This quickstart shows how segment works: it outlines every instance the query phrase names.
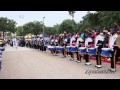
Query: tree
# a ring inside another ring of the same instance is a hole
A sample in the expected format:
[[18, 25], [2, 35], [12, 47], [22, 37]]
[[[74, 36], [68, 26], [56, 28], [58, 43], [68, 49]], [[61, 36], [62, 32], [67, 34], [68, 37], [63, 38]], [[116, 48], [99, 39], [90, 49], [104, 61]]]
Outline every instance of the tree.
[[45, 27], [45, 34], [48, 35], [52, 35], [56, 34], [55, 28], [53, 27]]
[[59, 33], [64, 33], [62, 32], [67, 31], [73, 33], [71, 32], [76, 32], [77, 30], [76, 26], [77, 28], [77, 26], [76, 22], [74, 20], [66, 19], [68, 20], [64, 20], [61, 24], [59, 29]]
[[32, 33], [35, 35], [37, 35], [43, 32], [43, 24], [42, 23], [38, 21], [34, 21], [33, 24], [33, 28]]
[[106, 26], [104, 27], [108, 28], [114, 27], [115, 24], [119, 25], [120, 23], [120, 11], [98, 11], [97, 13], [100, 15], [98, 16], [101, 26]]
[[42, 22], [36, 21], [32, 22], [30, 22], [24, 25], [23, 28], [25, 34], [29, 34], [30, 33], [36, 35], [37, 35], [43, 32], [43, 26]]
[[17, 28], [16, 26], [16, 32], [17, 36], [25, 36], [26, 35], [24, 31], [22, 26], [18, 26]]
[[4, 32], [12, 32], [14, 33], [16, 29], [15, 28], [16, 24], [17, 24], [14, 20], [2, 17], [0, 17], [0, 31], [2, 31], [3, 33], [3, 38], [4, 36]]
[[60, 26], [61, 25], [57, 24], [52, 27], [45, 27], [45, 34], [50, 35], [52, 35], [59, 34], [59, 30]]
[[97, 28], [103, 29], [118, 28], [120, 28], [120, 11], [95, 11], [97, 12], [93, 13], [88, 12], [83, 18], [83, 20], [79, 22], [78, 27], [79, 31], [82, 31], [86, 29], [86, 28], [99, 29]]

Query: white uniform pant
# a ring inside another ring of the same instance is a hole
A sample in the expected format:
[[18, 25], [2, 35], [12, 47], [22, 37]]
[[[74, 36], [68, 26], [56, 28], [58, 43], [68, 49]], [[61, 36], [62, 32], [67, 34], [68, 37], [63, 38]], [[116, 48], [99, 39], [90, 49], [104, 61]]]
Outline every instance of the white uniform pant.
[[18, 44], [17, 42], [13, 42], [13, 47], [16, 48], [17, 48]]

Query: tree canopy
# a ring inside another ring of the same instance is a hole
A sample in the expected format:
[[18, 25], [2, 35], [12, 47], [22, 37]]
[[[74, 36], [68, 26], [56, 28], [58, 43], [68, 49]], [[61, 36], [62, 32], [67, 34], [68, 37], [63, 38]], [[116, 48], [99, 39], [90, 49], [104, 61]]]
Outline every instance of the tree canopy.
[[[120, 26], [120, 11], [97, 11], [93, 13], [89, 12], [84, 16], [83, 15], [82, 20], [77, 23], [73, 20], [75, 19], [70, 20], [72, 19], [67, 19], [62, 22], [63, 23], [57, 24], [51, 27], [45, 26], [44, 25], [45, 29], [45, 34], [50, 35], [64, 33], [62, 32], [67, 31], [71, 33], [76, 32], [82, 32], [86, 29], [109, 29], [115, 27]], [[39, 34], [43, 33], [43, 23], [39, 21], [29, 22], [25, 24], [22, 26], [20, 26], [16, 27], [16, 22], [14, 20], [2, 17], [0, 17], [0, 31], [7, 32], [7, 31], [11, 32], [15, 32], [18, 34], [16, 35], [21, 35], [23, 36], [30, 33], [35, 35], [39, 35]], [[72, 16], [73, 19], [74, 17], [75, 11], [68, 11], [68, 14]]]

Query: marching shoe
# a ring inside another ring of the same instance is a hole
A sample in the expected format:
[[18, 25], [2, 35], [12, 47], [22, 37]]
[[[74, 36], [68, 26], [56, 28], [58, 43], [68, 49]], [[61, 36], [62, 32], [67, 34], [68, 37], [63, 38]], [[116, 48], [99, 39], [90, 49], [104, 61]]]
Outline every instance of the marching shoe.
[[82, 62], [77, 60], [77, 61], [75, 62], [80, 63]]
[[70, 60], [73, 61], [75, 60], [71, 58]]
[[84, 65], [92, 65], [90, 64], [92, 63], [88, 62]]
[[97, 68], [101, 68], [102, 66], [101, 65], [97, 65]]
[[96, 68], [98, 65], [95, 65]]
[[110, 69], [111, 72], [115, 72], [117, 70], [113, 68]]

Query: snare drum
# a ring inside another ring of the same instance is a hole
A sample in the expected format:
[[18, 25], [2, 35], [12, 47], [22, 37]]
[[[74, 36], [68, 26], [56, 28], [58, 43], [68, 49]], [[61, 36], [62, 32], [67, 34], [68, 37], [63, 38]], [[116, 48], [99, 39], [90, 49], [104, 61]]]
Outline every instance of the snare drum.
[[52, 51], [53, 50], [53, 46], [50, 46], [49, 49], [50, 50]]
[[88, 48], [88, 53], [90, 56], [95, 55], [96, 55], [96, 48]]
[[52, 45], [50, 48], [51, 51], [54, 51], [55, 49], [54, 45], [53, 47]]
[[5, 51], [5, 47], [0, 47], [1, 52], [2, 51]]
[[71, 47], [70, 46], [66, 46], [66, 50], [67, 52], [71, 52]]
[[64, 51], [64, 47], [59, 47], [60, 51]]
[[71, 52], [77, 52], [77, 47], [75, 46], [71, 46]]
[[101, 56], [102, 55], [104, 57], [110, 57], [110, 48], [102, 48]]
[[60, 46], [56, 46], [56, 50], [60, 50]]
[[86, 52], [86, 47], [80, 47], [79, 49], [79, 53], [80, 55], [84, 55]]
[[48, 50], [52, 49], [51, 48], [51, 46], [47, 46]]

